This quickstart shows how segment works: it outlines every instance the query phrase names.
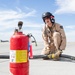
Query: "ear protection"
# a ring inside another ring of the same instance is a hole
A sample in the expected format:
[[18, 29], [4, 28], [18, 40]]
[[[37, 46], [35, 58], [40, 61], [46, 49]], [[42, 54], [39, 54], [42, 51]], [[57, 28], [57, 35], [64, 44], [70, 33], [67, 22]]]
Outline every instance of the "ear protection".
[[55, 21], [53, 14], [51, 17], [50, 15], [50, 19], [53, 24]]

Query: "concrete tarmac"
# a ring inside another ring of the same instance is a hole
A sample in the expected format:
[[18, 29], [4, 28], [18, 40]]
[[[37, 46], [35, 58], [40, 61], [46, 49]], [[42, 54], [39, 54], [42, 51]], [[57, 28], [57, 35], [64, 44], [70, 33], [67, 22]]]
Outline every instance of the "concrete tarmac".
[[[37, 59], [29, 59], [30, 64], [29, 69], [29, 75], [75, 75], [75, 61], [69, 60], [71, 59], [64, 58], [60, 58], [60, 60], [58, 61], [49, 60]], [[9, 63], [9, 59], [0, 59], [0, 75], [13, 75], [11, 74], [9, 68], [10, 70]], [[67, 43], [66, 50], [63, 51], [63, 55], [64, 54], [75, 56], [75, 43]], [[10, 48], [9, 50], [9, 48], [10, 44], [8, 42], [4, 43], [6, 42], [0, 42], [0, 55], [4, 55], [2, 54], [8, 55], [9, 53]], [[33, 44], [33, 54], [36, 55], [41, 54], [41, 52], [43, 48], [43, 43], [39, 42], [38, 41], [38, 46], [35, 46], [35, 44]]]

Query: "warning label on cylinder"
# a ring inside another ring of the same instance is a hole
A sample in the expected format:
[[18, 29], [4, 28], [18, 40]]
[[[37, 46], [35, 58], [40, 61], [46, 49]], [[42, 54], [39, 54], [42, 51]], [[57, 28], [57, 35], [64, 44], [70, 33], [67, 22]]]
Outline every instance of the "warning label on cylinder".
[[10, 53], [10, 62], [14, 62], [18, 63], [27, 62], [27, 50], [11, 50]]

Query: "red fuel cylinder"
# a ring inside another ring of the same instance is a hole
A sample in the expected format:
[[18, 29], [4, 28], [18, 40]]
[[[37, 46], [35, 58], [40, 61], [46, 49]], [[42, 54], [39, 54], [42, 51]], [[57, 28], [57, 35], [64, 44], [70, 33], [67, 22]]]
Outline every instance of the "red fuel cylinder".
[[10, 72], [14, 75], [29, 75], [29, 65], [28, 52], [28, 44], [29, 40], [28, 36], [25, 35], [21, 32], [17, 32], [17, 33], [13, 35], [10, 39]]

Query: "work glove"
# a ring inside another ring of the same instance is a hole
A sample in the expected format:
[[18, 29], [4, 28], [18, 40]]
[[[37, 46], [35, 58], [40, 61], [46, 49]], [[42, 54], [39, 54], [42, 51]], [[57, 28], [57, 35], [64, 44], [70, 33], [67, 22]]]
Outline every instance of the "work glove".
[[57, 50], [56, 53], [52, 54], [53, 61], [54, 60], [59, 60], [60, 54], [63, 52], [61, 50]]
[[55, 53], [53, 53], [46, 56], [50, 59], [56, 60], [59, 60], [59, 57], [62, 52], [63, 51], [57, 50], [57, 52]]

